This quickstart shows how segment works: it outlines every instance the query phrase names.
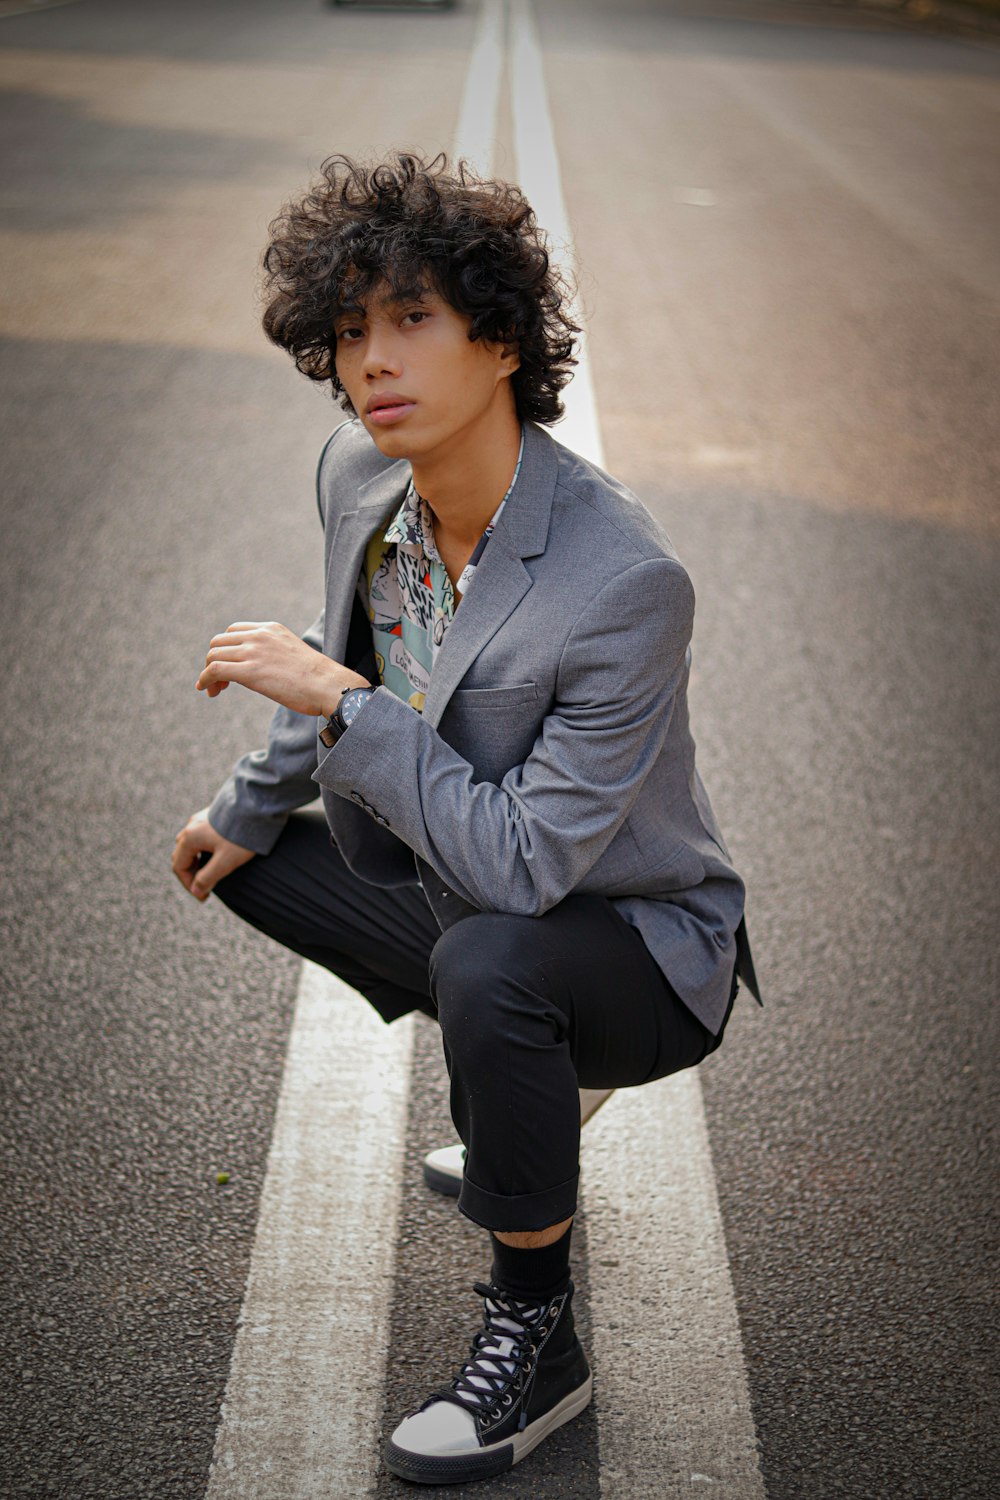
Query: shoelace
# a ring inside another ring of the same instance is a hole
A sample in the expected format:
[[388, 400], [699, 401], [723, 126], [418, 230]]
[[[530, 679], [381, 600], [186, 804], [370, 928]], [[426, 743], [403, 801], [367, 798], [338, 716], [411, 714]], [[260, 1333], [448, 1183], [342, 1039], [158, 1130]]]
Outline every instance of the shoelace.
[[[515, 1385], [519, 1396], [523, 1393], [525, 1382], [534, 1367], [533, 1357], [536, 1346], [549, 1330], [545, 1321], [550, 1303], [538, 1304], [516, 1300], [496, 1285], [476, 1282], [473, 1289], [485, 1299], [484, 1327], [473, 1339], [468, 1360], [452, 1382], [449, 1398], [464, 1405], [498, 1416], [513, 1403], [514, 1395], [510, 1387]], [[521, 1426], [526, 1416], [522, 1410]]]

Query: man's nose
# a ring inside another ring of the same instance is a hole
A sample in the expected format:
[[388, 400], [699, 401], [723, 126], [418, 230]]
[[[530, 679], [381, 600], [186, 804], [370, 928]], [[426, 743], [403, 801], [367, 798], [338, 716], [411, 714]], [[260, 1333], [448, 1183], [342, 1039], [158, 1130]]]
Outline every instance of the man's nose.
[[398, 345], [390, 330], [382, 328], [374, 328], [370, 331], [365, 352], [364, 372], [367, 378], [376, 379], [385, 374], [398, 375], [401, 368], [401, 363]]

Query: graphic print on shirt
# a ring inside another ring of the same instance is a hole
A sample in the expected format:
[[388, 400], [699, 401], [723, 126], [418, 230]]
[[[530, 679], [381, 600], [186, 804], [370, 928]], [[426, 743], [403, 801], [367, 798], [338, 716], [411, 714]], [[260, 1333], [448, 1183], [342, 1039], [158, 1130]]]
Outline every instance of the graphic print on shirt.
[[366, 560], [368, 577], [369, 615], [373, 622], [376, 618], [375, 607], [382, 606], [377, 611], [381, 629], [392, 623], [399, 623], [398, 612], [393, 622], [392, 589], [392, 565], [395, 559], [395, 548], [391, 547], [383, 552], [381, 542], [375, 549], [375, 565], [372, 569], [372, 543], [370, 543]]
[[414, 692], [423, 697], [429, 689], [430, 675], [415, 658], [405, 642], [406, 633], [404, 621], [404, 638], [393, 638], [389, 648], [387, 663], [408, 680]]
[[397, 550], [397, 565], [402, 621], [411, 621], [426, 635], [433, 619], [434, 605], [432, 574], [424, 563], [423, 548], [417, 556], [412, 553], [408, 545], [398, 545]]
[[398, 510], [383, 535], [375, 534], [369, 542], [357, 588], [371, 623], [378, 674], [382, 684], [417, 711], [422, 713], [433, 666], [457, 607], [457, 596], [464, 597], [474, 578], [476, 568], [495, 529], [520, 471], [524, 444], [523, 428], [515, 473], [504, 496], [486, 527], [461, 575], [456, 593], [434, 541], [434, 517], [429, 503], [417, 493], [411, 479]]

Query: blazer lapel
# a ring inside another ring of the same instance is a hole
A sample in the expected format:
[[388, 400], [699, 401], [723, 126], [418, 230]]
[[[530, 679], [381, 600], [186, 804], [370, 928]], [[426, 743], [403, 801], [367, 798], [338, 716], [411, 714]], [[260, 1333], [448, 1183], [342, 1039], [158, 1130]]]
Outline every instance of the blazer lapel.
[[[531, 587], [534, 579], [522, 559], [541, 554], [545, 549], [558, 470], [558, 454], [554, 441], [537, 425], [526, 422], [524, 455], [520, 474], [499, 523], [484, 552], [468, 595], [462, 598], [436, 658], [422, 716], [436, 728], [454, 690], [480, 652]], [[327, 603], [324, 634], [324, 653], [343, 662], [356, 588], [368, 541], [380, 526], [383, 530], [400, 504], [412, 473], [408, 460], [398, 460], [358, 487], [356, 509], [341, 512], [327, 544]]]
[[357, 585], [368, 542], [380, 527], [384, 529], [400, 504], [411, 474], [409, 463], [401, 459], [358, 488], [358, 509], [341, 512], [327, 546], [327, 603], [324, 627], [324, 653], [339, 662], [343, 662]]
[[477, 656], [504, 623], [534, 582], [522, 559], [540, 554], [545, 548], [558, 468], [558, 457], [553, 440], [535, 424], [527, 423], [521, 472], [494, 533], [486, 547], [467, 596], [463, 596], [435, 660], [422, 717], [436, 728], [451, 696]]

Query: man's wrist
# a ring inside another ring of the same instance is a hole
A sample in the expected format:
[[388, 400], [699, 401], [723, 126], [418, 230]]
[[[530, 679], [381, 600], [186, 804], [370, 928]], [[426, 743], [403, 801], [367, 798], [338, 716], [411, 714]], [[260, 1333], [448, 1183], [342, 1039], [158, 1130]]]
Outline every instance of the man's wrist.
[[330, 686], [324, 689], [318, 716], [326, 722], [332, 717], [345, 693], [353, 689], [362, 688], [370, 689], [372, 685], [370, 681], [362, 676], [343, 668], [337, 668], [331, 675]]
[[345, 688], [333, 712], [318, 732], [320, 741], [328, 748], [332, 748], [347, 730], [370, 699], [374, 696], [375, 690], [370, 684], [363, 682], [361, 686], [350, 686]]

